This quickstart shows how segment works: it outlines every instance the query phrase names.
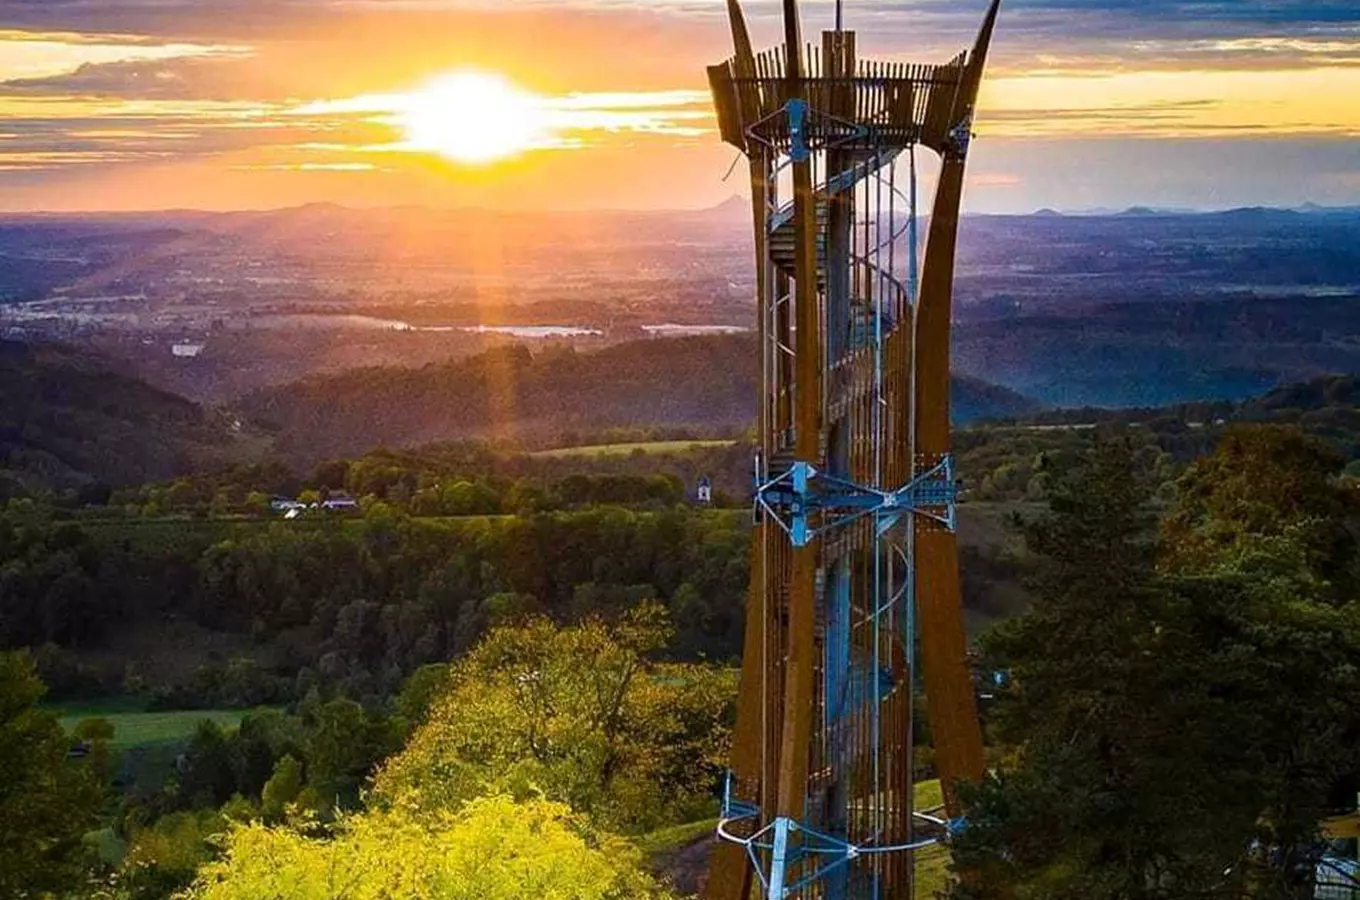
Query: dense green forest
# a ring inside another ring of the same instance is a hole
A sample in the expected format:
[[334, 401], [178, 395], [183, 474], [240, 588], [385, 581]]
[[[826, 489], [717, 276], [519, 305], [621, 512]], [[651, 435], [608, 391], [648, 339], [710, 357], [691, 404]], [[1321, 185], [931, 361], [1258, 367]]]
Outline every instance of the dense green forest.
[[1348, 896], [1355, 887], [1354, 847], [1325, 837], [1326, 818], [1354, 812], [1360, 779], [1360, 704], [1360, 596], [1360, 494], [1353, 480], [1338, 477], [1347, 459], [1332, 446], [1286, 427], [1237, 426], [1178, 480], [1175, 500], [1162, 512], [1127, 443], [1095, 447], [1053, 487], [1048, 511], [1023, 523], [1021, 530], [1030, 555], [1031, 610], [990, 630], [980, 641], [986, 665], [1007, 676], [988, 717], [995, 767], [969, 794], [970, 826], [954, 847], [957, 871], [965, 874], [953, 897], [1135, 898]]
[[[436, 884], [469, 883], [493, 896], [668, 896], [647, 855], [707, 830], [729, 740], [735, 671], [707, 653], [739, 630], [746, 529], [741, 512], [591, 506], [549, 513], [421, 519], [385, 506], [362, 517], [270, 522], [102, 518], [67, 520], [29, 500], [7, 510], [5, 600], [11, 623], [54, 633], [6, 636], [37, 650], [0, 656], [0, 761], [13, 776], [0, 796], [0, 820], [33, 825], [0, 833], [0, 870], [63, 895], [114, 898], [316, 896], [426, 897]], [[1029, 604], [981, 633], [981, 665], [1006, 677], [985, 707], [991, 775], [967, 792], [970, 825], [953, 844], [956, 881], [931, 884], [957, 898], [1310, 898], [1320, 868], [1336, 857], [1321, 833], [1326, 818], [1352, 809], [1360, 779], [1356, 586], [1360, 585], [1360, 497], [1337, 447], [1285, 426], [1237, 425], [1165, 482], [1136, 436], [1099, 431], [1053, 477], [1042, 500], [1015, 507], [1006, 542]], [[159, 683], [165, 668], [125, 668], [118, 683], [82, 684], [81, 655], [134, 618], [149, 617], [189, 657], [204, 652], [187, 638], [220, 629], [256, 649], [278, 638], [300, 666], [291, 679], [242, 653], [196, 671], [178, 693]], [[205, 722], [159, 745], [120, 746], [117, 731], [133, 717], [101, 714], [98, 704], [41, 704], [43, 674], [58, 691], [149, 691], [161, 707], [205, 704], [253, 706], [232, 723]], [[919, 778], [931, 777], [928, 728], [920, 728]], [[37, 607], [14, 603], [40, 582], [51, 592]], [[140, 609], [147, 596], [173, 605]]]
[[[621, 429], [584, 438], [615, 443], [644, 439], [625, 453], [528, 453], [515, 444], [448, 444], [321, 463], [302, 475], [278, 463], [225, 468], [124, 489], [97, 484], [12, 498], [0, 520], [0, 646], [37, 648], [42, 673], [57, 700], [119, 695], [140, 681], [138, 658], [150, 653], [158, 676], [148, 699], [159, 707], [244, 708], [260, 702], [296, 702], [313, 688], [359, 700], [387, 697], [417, 666], [463, 652], [484, 632], [498, 608], [535, 609], [567, 622], [592, 612], [610, 614], [643, 598], [666, 603], [675, 617], [677, 657], [733, 660], [738, 652], [749, 524], [750, 448], [743, 440], [694, 444], [673, 441], [650, 453], [646, 439], [676, 434], [644, 429]], [[1278, 390], [1256, 402], [1115, 413], [1084, 411], [959, 429], [955, 440], [965, 492], [960, 525], [966, 607], [975, 630], [1026, 608], [1020, 551], [1004, 526], [1009, 515], [1046, 502], [1056, 480], [1096, 444], [1116, 437], [1132, 448], [1134, 463], [1161, 506], [1174, 501], [1180, 475], [1235, 422], [1296, 421], [1339, 448], [1346, 472], [1354, 474], [1360, 443], [1354, 378], [1338, 378]], [[316, 504], [335, 496], [355, 497], [360, 509], [349, 516], [313, 510], [285, 522], [269, 504], [276, 495]], [[715, 481], [716, 510], [697, 509], [693, 490], [702, 475]], [[161, 643], [184, 652], [157, 652]]]
[[[299, 700], [316, 691], [376, 702], [391, 695], [416, 667], [465, 652], [498, 617], [534, 611], [571, 621], [593, 613], [613, 615], [646, 599], [666, 603], [680, 631], [672, 651], [682, 656], [730, 659], [739, 643], [749, 521], [743, 513], [676, 510], [653, 512], [601, 507], [565, 513], [428, 520], [378, 514], [357, 521], [323, 516], [311, 521], [262, 523], [78, 523], [46, 521], [38, 513], [0, 518], [0, 552], [8, 561], [0, 577], [0, 638], [6, 646], [37, 646], [42, 672], [58, 699], [114, 695], [145, 683], [158, 705], [173, 708], [240, 707]], [[180, 636], [145, 659], [143, 646], [159, 634]]]
[[[40, 381], [28, 401], [68, 411], [17, 437], [0, 522], [0, 772], [0, 895], [106, 898], [317, 896], [423, 897], [450, 879], [512, 898], [528, 883], [568, 896], [664, 897], [673, 892], [656, 860], [708, 830], [725, 761], [748, 575], [750, 447], [742, 433], [670, 424], [556, 430], [557, 453], [518, 438], [367, 452], [295, 467], [269, 454], [233, 455], [257, 439], [165, 394], [72, 399], [71, 387], [104, 377], [75, 371], [71, 383]], [[1326, 854], [1321, 821], [1351, 809], [1360, 777], [1356, 620], [1360, 379], [1331, 377], [1240, 404], [1197, 404], [1159, 410], [1047, 412], [960, 428], [954, 436], [965, 493], [959, 516], [965, 604], [985, 670], [1007, 676], [985, 708], [992, 774], [970, 793], [972, 826], [955, 843], [955, 895], [1055, 898], [1305, 897]], [[116, 454], [77, 437], [105, 417], [128, 428], [155, 421], [166, 453], [148, 470], [119, 469]], [[921, 726], [917, 774], [932, 778], [928, 728]], [[701, 475], [718, 488], [711, 508], [694, 497]], [[40, 440], [62, 469], [33, 465]], [[341, 513], [321, 506], [343, 496], [357, 505]], [[515, 867], [486, 869], [482, 860], [514, 857]], [[278, 497], [300, 504], [286, 519]]]
[[[145, 482], [224, 467], [279, 461], [304, 471], [327, 459], [359, 456], [382, 447], [398, 448], [476, 439], [524, 450], [623, 441], [741, 437], [754, 419], [755, 382], [749, 336], [627, 342], [592, 354], [557, 347], [533, 354], [521, 346], [495, 350], [467, 359], [414, 369], [364, 369], [301, 381], [250, 395], [224, 409], [206, 409], [122, 373], [119, 362], [76, 348], [0, 340], [0, 499], [32, 491], [136, 486]], [[1036, 409], [1036, 405], [1004, 389], [964, 377], [955, 382], [956, 415], [961, 422], [1012, 415]]]

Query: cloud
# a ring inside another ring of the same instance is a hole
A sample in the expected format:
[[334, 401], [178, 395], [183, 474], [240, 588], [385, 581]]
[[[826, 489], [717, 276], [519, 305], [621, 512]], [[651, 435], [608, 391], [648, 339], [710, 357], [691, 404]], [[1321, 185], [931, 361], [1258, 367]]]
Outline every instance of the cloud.
[[[557, 96], [531, 94], [513, 89], [516, 114], [526, 119], [526, 130], [533, 135], [524, 145], [527, 150], [578, 149], [597, 143], [606, 135], [632, 134], [692, 138], [710, 133], [714, 125], [708, 92], [693, 90], [678, 90], [654, 92], [578, 92]], [[421, 90], [388, 94], [375, 94], [309, 103], [287, 111], [287, 116], [330, 117], [380, 124], [401, 134], [413, 120], [417, 126], [432, 116], [445, 115], [454, 122], [470, 113], [457, 107], [469, 100], [440, 86], [447, 82], [437, 81]], [[352, 148], [364, 152], [392, 152], [439, 153], [440, 147], [427, 146], [407, 135], [387, 143]]]
[[248, 55], [249, 49], [241, 46], [174, 42], [162, 43], [143, 38], [94, 35], [35, 33], [0, 30], [0, 82], [49, 79], [109, 64], [141, 64], [167, 60]]
[[351, 146], [393, 139], [392, 131], [370, 123], [303, 116], [286, 116], [284, 106], [237, 101], [94, 100], [73, 98], [0, 98], [0, 125], [6, 138], [0, 144], [9, 164], [24, 162], [45, 169], [101, 164], [134, 163], [151, 159], [190, 160], [238, 154], [257, 155], [315, 143]]
[[339, 162], [335, 163], [314, 163], [250, 165], [235, 165], [230, 167], [230, 171], [245, 172], [330, 172], [369, 173], [379, 171], [379, 167], [370, 163]]
[[1337, 98], [1360, 96], [1360, 68], [1314, 69], [1281, 71], [1150, 71], [1109, 74], [1052, 74], [1026, 77], [1002, 76], [985, 83], [978, 128], [982, 133], [1010, 137], [1049, 137], [1059, 135], [1171, 137], [1210, 136], [1230, 132], [1243, 136], [1315, 135], [1320, 136], [1360, 136], [1360, 107]]
[[[550, 129], [539, 148], [590, 151], [536, 154], [533, 166], [557, 167], [565, 157], [580, 159], [578, 174], [596, 165], [624, 190], [615, 159], [633, 142], [725, 155], [714, 139], [702, 68], [730, 50], [723, 0], [0, 0], [0, 169], [28, 179], [56, 171], [115, 181], [153, 161], [178, 162], [248, 178], [285, 180], [291, 173], [335, 174], [370, 172], [394, 179], [437, 168], [427, 153], [406, 145], [400, 117], [404, 100], [436, 74], [468, 65], [503, 72], [541, 98]], [[1360, 114], [1348, 98], [1360, 95], [1360, 2], [1327, 0], [1006, 0], [978, 126], [982, 140], [1046, 143], [1102, 137], [1262, 140], [1288, 136], [1360, 135]], [[859, 31], [861, 52], [881, 59], [943, 60], [971, 42], [987, 0], [845, 0], [847, 23]], [[777, 0], [746, 0], [757, 42], [769, 46], [781, 38]], [[1044, 181], [1009, 165], [1000, 170], [1023, 181], [979, 183], [985, 189], [1017, 194], [1041, 190]], [[830, 0], [802, 4], [809, 38], [832, 21]], [[658, 180], [651, 170], [631, 186], [640, 194]]]
[[[469, 52], [459, 32], [474, 34], [480, 45], [517, 59], [528, 40], [546, 65], [558, 67], [572, 49], [590, 56], [596, 67], [639, 74], [666, 65], [674, 87], [700, 80], [702, 63], [723, 56], [728, 44], [723, 0], [0, 0], [0, 28], [135, 35], [142, 39], [221, 44], [325, 41], [352, 49], [348, 59], [357, 68], [370, 68], [372, 51], [401, 47], [405, 55], [420, 58], [424, 48]], [[1354, 62], [1360, 54], [1360, 3], [1318, 0], [1005, 0], [994, 60], [1000, 69], [1019, 71], [1036, 66], [1078, 68], [1175, 67], [1188, 59], [1215, 66], [1256, 68]], [[861, 45], [873, 54], [927, 61], [947, 57], [972, 41], [987, 0], [844, 0], [848, 25], [861, 31]], [[747, 0], [746, 7], [759, 42], [774, 43], [780, 38], [780, 4], [771, 0]], [[811, 35], [831, 24], [831, 0], [803, 3], [804, 28]]]
[[[414, 111], [430, 111], [430, 99], [418, 93], [368, 95], [312, 103], [182, 99], [25, 95], [0, 96], [0, 126], [5, 136], [0, 163], [46, 169], [80, 166], [232, 157], [231, 167], [238, 171], [371, 171], [393, 163], [396, 156], [438, 155], [439, 148], [412, 144], [405, 133], [404, 116]], [[570, 150], [596, 146], [621, 137], [695, 139], [708, 134], [713, 125], [707, 95], [699, 90], [538, 96], [531, 102], [543, 128], [530, 150]]]
[[44, 77], [15, 79], [0, 82], [0, 95], [147, 99], [152, 100], [229, 100], [248, 93], [249, 56], [243, 54], [155, 60], [129, 60], [106, 63], [84, 63], [73, 71]]
[[[16, 27], [170, 35], [266, 33], [288, 30], [298, 24], [340, 19], [447, 16], [450, 20], [472, 13], [596, 12], [617, 15], [641, 13], [679, 19], [706, 18], [721, 22], [725, 0], [0, 0], [0, 24]], [[1006, 0], [1006, 29], [1015, 36], [1121, 37], [1180, 37], [1208, 34], [1240, 34], [1360, 25], [1360, 9], [1346, 0], [1052, 0]], [[936, 0], [845, 0], [846, 15], [852, 27], [888, 29], [896, 33], [925, 30], [932, 37], [966, 40], [975, 28], [986, 0], [950, 4]], [[831, 23], [830, 0], [803, 3], [805, 25], [810, 32]], [[780, 4], [771, 0], [750, 0], [744, 5], [758, 27], [779, 17]]]
[[1023, 185], [1025, 180], [1022, 175], [1004, 172], [984, 172], [969, 173], [967, 180], [969, 186], [975, 188], [1015, 188]]

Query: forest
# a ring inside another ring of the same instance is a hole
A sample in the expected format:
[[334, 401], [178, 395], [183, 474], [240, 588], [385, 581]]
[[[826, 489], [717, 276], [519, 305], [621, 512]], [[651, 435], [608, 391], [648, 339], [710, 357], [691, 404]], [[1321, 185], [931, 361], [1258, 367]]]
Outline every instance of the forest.
[[[0, 499], [39, 491], [107, 486], [130, 488], [148, 482], [254, 464], [280, 463], [303, 473], [328, 460], [359, 457], [378, 448], [417, 449], [440, 443], [487, 442], [511, 450], [532, 451], [601, 443], [741, 437], [755, 416], [754, 338], [739, 335], [672, 339], [637, 340], [589, 353], [551, 344], [533, 353], [520, 344], [418, 367], [370, 367], [323, 375], [253, 391], [220, 406], [203, 406], [139, 378], [139, 364], [84, 347], [0, 339], [0, 479]], [[961, 423], [1037, 411], [1038, 405], [1003, 388], [963, 376], [954, 383], [955, 414]]]
[[[11, 501], [4, 517], [3, 638], [11, 651], [0, 657], [0, 763], [11, 777], [0, 797], [0, 895], [120, 898], [304, 896], [425, 897], [458, 883], [482, 896], [670, 897], [693, 887], [668, 861], [710, 828], [730, 734], [749, 520], [743, 511], [701, 510], [653, 496], [634, 508], [601, 502], [552, 511], [419, 518], [383, 502], [360, 517], [261, 522], [239, 519], [83, 518], [31, 501]], [[918, 896], [1087, 898], [1308, 897], [1330, 851], [1323, 832], [1330, 818], [1351, 811], [1360, 776], [1359, 640], [1360, 494], [1339, 448], [1293, 427], [1237, 424], [1171, 474], [1171, 488], [1127, 429], [1087, 434], [1043, 492], [1007, 517], [1008, 562], [1025, 592], [1024, 606], [980, 630], [978, 668], [1007, 674], [984, 708], [991, 774], [968, 791], [970, 827], [953, 842], [953, 876], [918, 885]], [[235, 634], [241, 652], [190, 669], [181, 684], [161, 681], [169, 666], [99, 669], [130, 622], [158, 631], [183, 655], [218, 652], [208, 634]], [[100, 703], [142, 695], [145, 710], [204, 712], [178, 740], [129, 748], [118, 731], [138, 715], [100, 715]], [[928, 729], [920, 722], [917, 776], [932, 777]], [[226, 723], [209, 712], [238, 708]]]
[[[459, 896], [670, 897], [694, 892], [726, 762], [748, 574], [750, 447], [743, 435], [642, 426], [575, 432], [576, 447], [545, 451], [507, 440], [372, 451], [296, 469], [283, 460], [215, 465], [138, 484], [14, 482], [0, 514], [0, 723], [0, 898], [444, 897], [434, 885], [469, 885]], [[918, 883], [916, 896], [1073, 898], [1308, 897], [1331, 854], [1326, 822], [1351, 811], [1360, 782], [1356, 587], [1360, 586], [1357, 379], [1337, 378], [1280, 389], [1254, 401], [1117, 412], [1076, 410], [958, 428], [955, 438], [964, 492], [960, 521], [964, 592], [979, 682], [1006, 673], [984, 706], [990, 775], [968, 794], [970, 827]], [[934, 776], [928, 726], [920, 719], [916, 765], [926, 787]], [[717, 488], [711, 506], [694, 495], [701, 475]], [[357, 500], [350, 513], [320, 509], [333, 496]], [[272, 506], [280, 496], [303, 504], [293, 519]]]
[[[516, 439], [540, 446], [552, 446], [570, 434], [615, 428], [698, 427], [715, 434], [747, 430], [754, 418], [759, 355], [754, 335], [679, 337], [659, 345], [655, 340], [631, 341], [588, 354], [557, 347], [534, 354], [521, 345], [495, 349], [475, 357], [413, 369], [371, 368], [314, 377], [247, 395], [238, 404], [244, 416], [276, 435], [281, 455], [304, 465], [318, 461], [318, 454], [347, 457], [376, 446], [405, 447], [459, 439]], [[954, 416], [960, 423], [1019, 414], [1037, 409], [1039, 405], [1006, 389], [972, 378], [954, 379]]]

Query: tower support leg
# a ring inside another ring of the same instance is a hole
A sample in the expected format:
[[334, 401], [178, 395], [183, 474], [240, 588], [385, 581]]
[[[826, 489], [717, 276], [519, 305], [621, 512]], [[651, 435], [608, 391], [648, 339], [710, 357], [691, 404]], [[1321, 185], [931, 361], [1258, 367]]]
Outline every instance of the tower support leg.
[[775, 820], [771, 868], [766, 900], [784, 900], [788, 875], [789, 845], [793, 824], [791, 819], [781, 816]]

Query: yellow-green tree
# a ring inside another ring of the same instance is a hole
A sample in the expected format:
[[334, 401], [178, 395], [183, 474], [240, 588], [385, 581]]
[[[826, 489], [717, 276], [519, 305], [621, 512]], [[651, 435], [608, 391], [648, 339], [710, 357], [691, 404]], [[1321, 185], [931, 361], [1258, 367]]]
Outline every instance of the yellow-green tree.
[[188, 900], [334, 900], [524, 900], [567, 898], [574, 900], [661, 900], [667, 894], [642, 870], [640, 854], [624, 841], [591, 833], [564, 806], [539, 799], [519, 803], [504, 795], [471, 800], [456, 811], [420, 811], [402, 800], [386, 808], [344, 818], [325, 836], [287, 827], [272, 828], [257, 824], [235, 827], [226, 840], [222, 859], [205, 867], [187, 894]]
[[711, 798], [724, 762], [736, 679], [732, 671], [707, 665], [662, 663], [652, 658], [669, 638], [670, 628], [663, 608], [649, 603], [635, 609], [614, 624], [595, 619], [564, 628], [542, 618], [494, 630], [453, 669], [425, 724], [415, 732], [406, 749], [388, 762], [375, 781], [380, 798], [417, 794], [428, 807], [450, 809], [497, 786], [521, 792], [532, 786], [612, 831], [636, 832], [695, 815]]

